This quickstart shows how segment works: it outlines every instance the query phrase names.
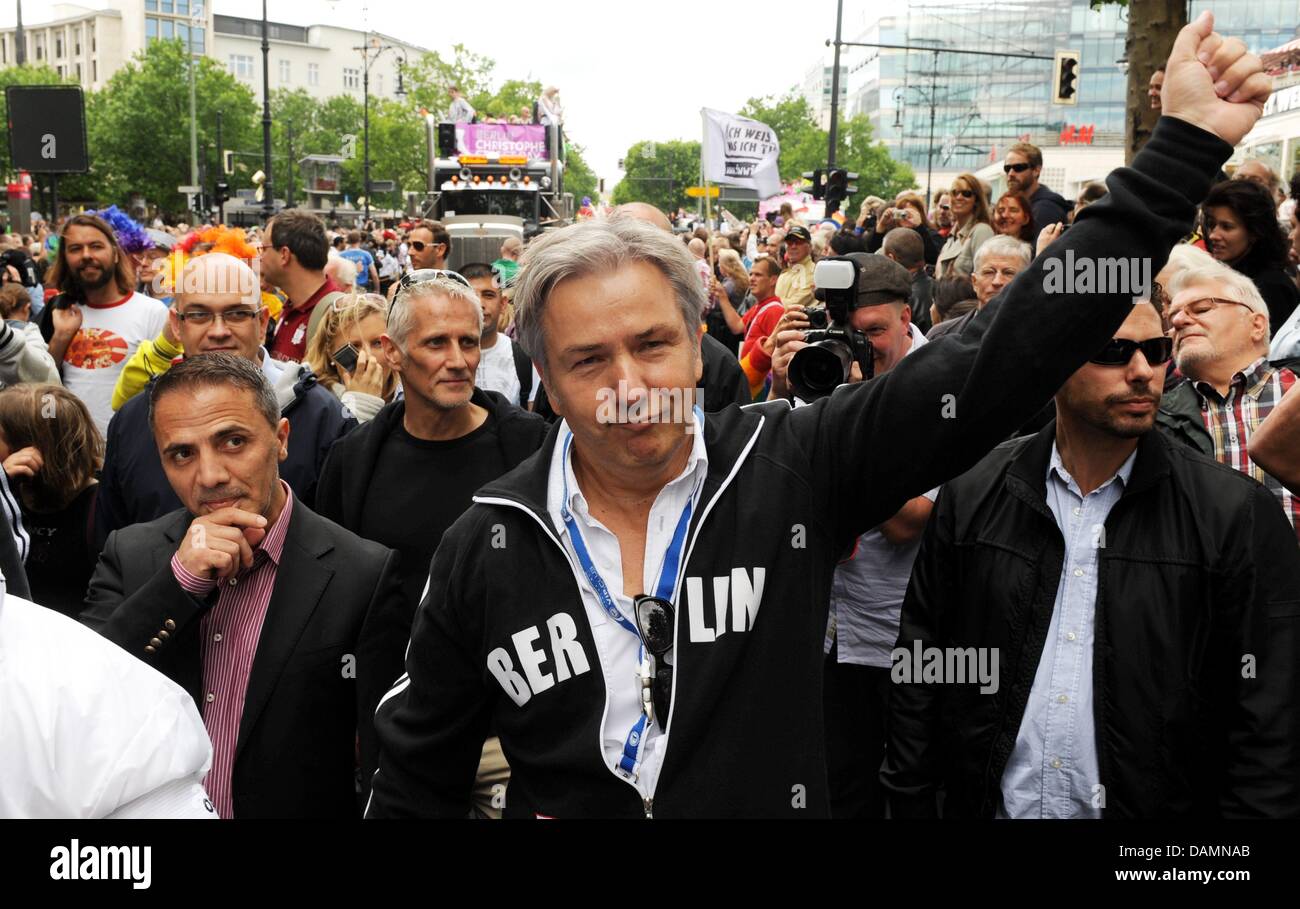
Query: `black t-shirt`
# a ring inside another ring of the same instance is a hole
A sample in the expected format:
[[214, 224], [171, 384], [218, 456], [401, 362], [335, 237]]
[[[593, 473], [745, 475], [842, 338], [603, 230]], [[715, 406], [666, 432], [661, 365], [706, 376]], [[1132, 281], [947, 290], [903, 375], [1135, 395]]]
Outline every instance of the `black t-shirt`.
[[400, 571], [406, 601], [414, 613], [428, 575], [431, 559], [444, 532], [471, 504], [472, 496], [480, 487], [508, 472], [499, 442], [496, 419], [490, 413], [482, 426], [457, 440], [429, 441], [412, 437], [399, 422], [381, 448], [369, 486], [358, 535], [397, 550], [401, 556]]
[[98, 551], [92, 544], [93, 511], [99, 484], [93, 484], [80, 494], [62, 511], [54, 513], [36, 513], [23, 506], [23, 523], [30, 536], [29, 554], [25, 567], [33, 601], [74, 618], [82, 611], [90, 580], [98, 559]]

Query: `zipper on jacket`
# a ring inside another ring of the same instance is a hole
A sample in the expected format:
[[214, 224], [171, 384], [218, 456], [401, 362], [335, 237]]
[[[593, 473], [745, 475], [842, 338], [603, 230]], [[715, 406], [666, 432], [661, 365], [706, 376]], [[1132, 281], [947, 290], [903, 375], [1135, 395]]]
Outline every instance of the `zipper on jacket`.
[[[709, 514], [736, 475], [758, 438], [766, 421], [761, 415], [759, 424], [711, 499], [706, 503], [694, 532], [690, 537], [680, 565], [681, 569], [673, 595], [674, 602], [679, 597], [685, 570]], [[582, 603], [581, 585], [584, 577], [548, 520], [528, 506], [517, 500], [502, 496], [484, 496], [474, 495], [471, 500], [476, 503], [503, 505], [520, 509], [527, 514], [540, 526], [547, 537], [559, 548], [577, 581], [579, 598]], [[676, 705], [676, 688], [680, 673], [674, 672], [672, 695], [672, 706], [664, 723], [665, 735]], [[646, 819], [653, 819], [653, 794], [644, 794], [642, 800]], [[616, 777], [628, 783], [641, 794], [634, 780], [628, 780], [606, 764], [602, 745], [600, 749], [601, 762]], [[660, 765], [661, 771], [666, 761], [666, 746], [660, 753]], [[674, 651], [677, 643], [677, 631], [680, 624], [674, 623]], [[608, 711], [608, 694], [604, 711]], [[586, 608], [583, 602], [583, 615], [586, 616]]]

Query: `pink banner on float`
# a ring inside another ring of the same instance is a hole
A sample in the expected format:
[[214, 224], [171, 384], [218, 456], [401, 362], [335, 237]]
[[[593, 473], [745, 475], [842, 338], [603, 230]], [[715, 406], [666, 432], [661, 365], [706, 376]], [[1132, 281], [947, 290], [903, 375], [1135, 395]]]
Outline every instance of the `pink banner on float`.
[[525, 156], [531, 159], [546, 159], [546, 126], [526, 124], [477, 123], [479, 124], [456, 124], [456, 141], [458, 154], [493, 156]]

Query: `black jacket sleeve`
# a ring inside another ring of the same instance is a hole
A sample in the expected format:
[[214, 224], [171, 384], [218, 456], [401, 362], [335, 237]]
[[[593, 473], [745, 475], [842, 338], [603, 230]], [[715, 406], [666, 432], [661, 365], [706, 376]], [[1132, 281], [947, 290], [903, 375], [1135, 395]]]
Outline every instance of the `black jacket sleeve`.
[[343, 502], [343, 465], [346, 461], [346, 456], [342, 449], [343, 445], [341, 438], [331, 446], [319, 473], [315, 495], [316, 497], [313, 509], [316, 513], [354, 532], [358, 529], [348, 526], [344, 523]]
[[1233, 539], [1238, 543], [1229, 553], [1217, 602], [1225, 605], [1213, 645], [1219, 653], [1215, 663], [1235, 684], [1224, 688], [1230, 699], [1226, 709], [1227, 763], [1220, 804], [1224, 817], [1300, 817], [1300, 693], [1300, 556], [1294, 532], [1271, 492], [1256, 484]]
[[1210, 177], [1232, 149], [1215, 135], [1165, 116], [1130, 168], [1119, 168], [1110, 175], [1108, 197], [1085, 208], [1071, 228], [973, 319], [968, 329], [916, 350], [888, 372], [867, 383], [842, 387], [830, 396], [790, 414], [788, 422], [797, 441], [809, 455], [813, 475], [821, 477], [822, 505], [837, 539], [846, 542], [894, 514], [908, 500], [965, 471], [1043, 407], [1072, 373], [1110, 338], [1130, 310], [1135, 295], [1131, 287], [1089, 295], [1053, 292], [1068, 260], [1114, 258], [1148, 260], [1152, 275], [1164, 265], [1171, 247], [1189, 230], [1197, 202], [1209, 188]]
[[121, 527], [134, 523], [132, 511], [123, 494], [123, 482], [119, 461], [124, 443], [121, 437], [122, 420], [111, 419], [108, 426], [105, 450], [105, 458], [101, 472], [95, 512], [95, 542], [102, 547], [110, 534]]
[[[894, 818], [937, 818], [937, 795], [942, 779], [940, 720], [942, 685], [926, 684], [914, 673], [912, 678], [891, 684], [888, 708], [888, 740], [881, 778]], [[947, 486], [940, 493], [922, 539], [900, 615], [900, 630], [896, 647], [910, 651], [915, 640], [924, 647], [942, 646], [942, 613], [946, 604], [959, 602], [952, 569], [957, 554], [953, 546], [953, 494]]]
[[[84, 609], [80, 616], [81, 622], [145, 662], [153, 664], [170, 654], [169, 646], [176, 642], [189, 622], [201, 616], [206, 608], [205, 604], [189, 595], [178, 583], [168, 564], [164, 564], [144, 585], [128, 594], [124, 589], [123, 560], [140, 554], [118, 552], [121, 533], [113, 533], [108, 539], [91, 580]], [[169, 620], [176, 626], [165, 639], [157, 636]], [[150, 644], [153, 639], [160, 640], [158, 645]]]
[[369, 783], [378, 764], [378, 745], [375, 734], [374, 714], [380, 700], [402, 674], [404, 657], [410, 637], [410, 609], [404, 601], [399, 565], [400, 557], [396, 551], [390, 551], [380, 572], [366, 615], [358, 645], [357, 665], [358, 735], [363, 786], [362, 798], [368, 797]]
[[450, 529], [434, 555], [427, 590], [415, 617], [406, 658], [406, 674], [384, 697], [374, 715], [380, 756], [365, 817], [370, 818], [424, 817], [464, 818], [468, 815], [476, 770], [488, 731], [491, 702], [479, 656], [472, 651], [470, 643], [482, 639], [480, 592], [474, 586], [481, 573], [461, 564], [479, 531], [460, 521]]

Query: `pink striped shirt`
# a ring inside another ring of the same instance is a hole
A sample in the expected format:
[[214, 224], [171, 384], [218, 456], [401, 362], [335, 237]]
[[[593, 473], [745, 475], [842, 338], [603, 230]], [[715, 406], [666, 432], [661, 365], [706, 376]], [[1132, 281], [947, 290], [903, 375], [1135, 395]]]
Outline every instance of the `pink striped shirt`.
[[[292, 512], [293, 496], [287, 484], [280, 480], [287, 497], [281, 514], [254, 552], [254, 565], [223, 581], [216, 605], [209, 609], [200, 620], [203, 691], [201, 710], [213, 747], [213, 761], [204, 783], [220, 818], [234, 818], [232, 784], [234, 756], [249, 678], [276, 576]], [[181, 565], [177, 554], [170, 564], [180, 586], [196, 598], [206, 597], [216, 586], [217, 580], [194, 576]]]

